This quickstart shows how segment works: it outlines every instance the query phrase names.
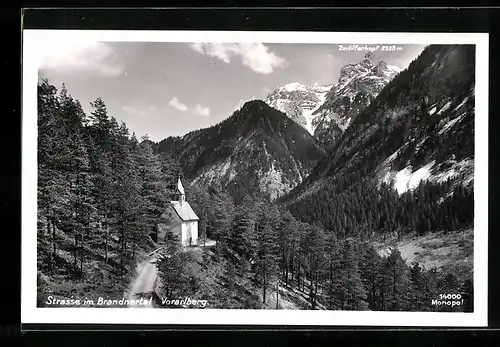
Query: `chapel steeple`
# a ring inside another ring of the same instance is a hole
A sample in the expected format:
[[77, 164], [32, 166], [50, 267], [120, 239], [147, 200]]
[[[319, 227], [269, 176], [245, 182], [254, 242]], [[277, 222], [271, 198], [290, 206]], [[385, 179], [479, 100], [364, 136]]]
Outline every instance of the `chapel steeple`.
[[176, 193], [175, 193], [180, 204], [182, 205], [182, 204], [185, 200], [185, 192], [179, 175], [176, 191]]

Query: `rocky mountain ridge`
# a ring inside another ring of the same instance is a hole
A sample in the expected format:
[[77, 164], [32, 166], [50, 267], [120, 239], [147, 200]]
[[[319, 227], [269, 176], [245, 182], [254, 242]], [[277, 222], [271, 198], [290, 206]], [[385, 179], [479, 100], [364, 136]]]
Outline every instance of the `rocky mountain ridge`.
[[346, 65], [341, 69], [339, 78], [336, 84], [320, 86], [308, 86], [296, 82], [287, 84], [276, 89], [264, 100], [271, 106], [285, 113], [292, 119], [305, 128], [313, 135], [327, 148], [333, 144], [335, 140], [348, 126], [354, 117], [367, 107], [389, 81], [401, 70], [397, 67], [388, 65], [382, 60], [377, 62], [371, 53], [367, 53], [363, 61]]
[[237, 200], [248, 194], [252, 195], [257, 194], [273, 200], [291, 190], [307, 176], [319, 160], [325, 158], [326, 155], [317, 142], [306, 130], [281, 112], [269, 106], [261, 100], [251, 100], [246, 103], [229, 118], [212, 127], [191, 132], [182, 137], [170, 137], [160, 142], [157, 147], [157, 151], [167, 153], [179, 159], [185, 178], [193, 184], [204, 186], [217, 186], [228, 191]]
[[355, 117], [365, 109], [377, 96], [380, 92], [401, 70], [397, 67], [388, 65], [382, 60], [376, 62], [371, 53], [367, 53], [363, 61], [356, 63], [346, 65], [342, 67], [338, 81], [325, 96], [325, 102], [313, 112], [314, 120], [315, 135], [321, 142], [327, 146], [332, 146], [338, 136], [344, 132]]

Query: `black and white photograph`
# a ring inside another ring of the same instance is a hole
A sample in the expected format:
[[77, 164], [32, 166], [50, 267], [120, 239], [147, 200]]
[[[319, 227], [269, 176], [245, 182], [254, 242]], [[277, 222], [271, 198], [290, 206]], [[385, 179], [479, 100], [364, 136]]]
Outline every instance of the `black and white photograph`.
[[487, 35], [419, 34], [274, 33], [224, 32], [155, 33], [29, 30], [24, 33], [23, 158], [23, 316], [60, 322], [138, 322], [259, 324], [486, 325], [487, 241], [487, 92]]

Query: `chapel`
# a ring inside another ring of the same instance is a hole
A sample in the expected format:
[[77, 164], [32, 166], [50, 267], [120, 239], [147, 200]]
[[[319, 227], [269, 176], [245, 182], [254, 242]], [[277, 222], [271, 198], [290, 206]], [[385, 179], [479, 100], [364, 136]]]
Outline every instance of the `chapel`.
[[165, 210], [161, 215], [158, 225], [158, 236], [157, 242], [161, 244], [165, 242], [166, 238], [170, 236], [176, 236], [183, 246], [187, 246], [196, 245], [198, 242], [198, 226], [199, 218], [186, 200], [184, 188], [179, 177], [174, 196], [174, 200], [170, 202]]

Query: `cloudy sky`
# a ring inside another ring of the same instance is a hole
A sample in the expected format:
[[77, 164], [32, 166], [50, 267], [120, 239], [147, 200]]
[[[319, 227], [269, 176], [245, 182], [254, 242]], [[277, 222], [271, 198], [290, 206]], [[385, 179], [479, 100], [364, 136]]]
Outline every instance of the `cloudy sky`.
[[[338, 44], [276, 44], [248, 43], [240, 44], [105, 42], [80, 42], [76, 41], [44, 50], [39, 73], [58, 88], [65, 83], [70, 94], [80, 100], [86, 112], [91, 112], [90, 102], [100, 96], [107, 105], [109, 114], [122, 121], [139, 137], [147, 133], [154, 142], [173, 135], [182, 135], [190, 131], [215, 124], [226, 118], [247, 100], [258, 98], [263, 99], [275, 88], [291, 82], [307, 84], [333, 84], [338, 80], [340, 68], [346, 64], [361, 61], [366, 51], [341, 51]], [[416, 45], [402, 45], [400, 51], [388, 53], [376, 52], [387, 64], [405, 68], [420, 53], [424, 46]]]

